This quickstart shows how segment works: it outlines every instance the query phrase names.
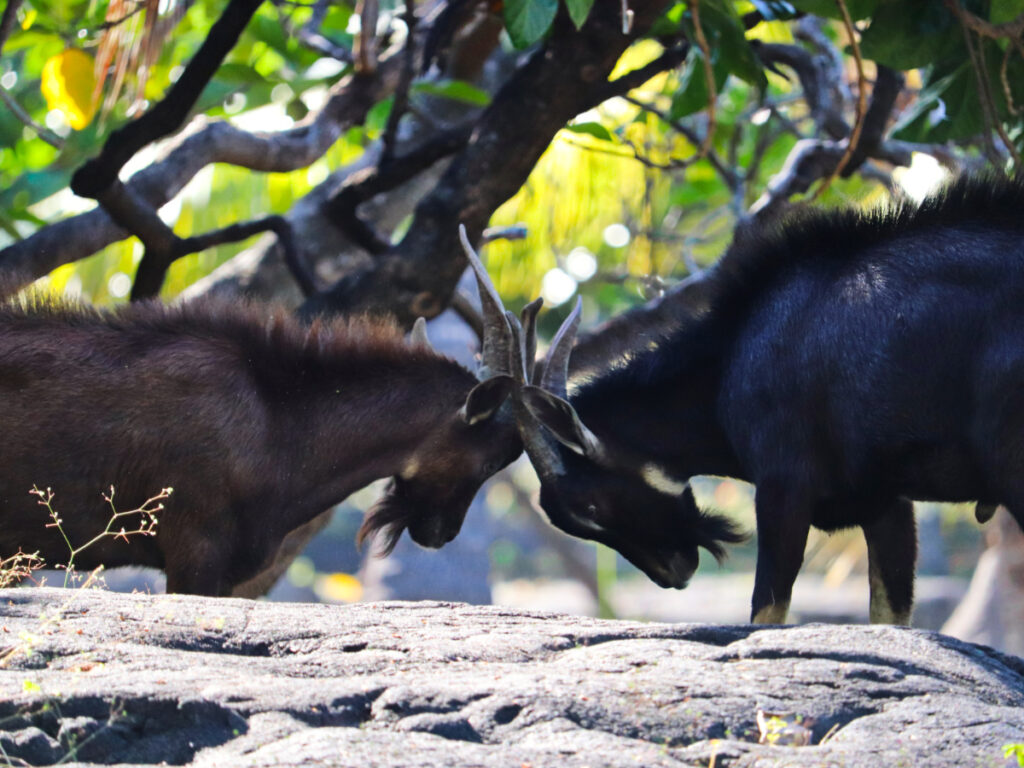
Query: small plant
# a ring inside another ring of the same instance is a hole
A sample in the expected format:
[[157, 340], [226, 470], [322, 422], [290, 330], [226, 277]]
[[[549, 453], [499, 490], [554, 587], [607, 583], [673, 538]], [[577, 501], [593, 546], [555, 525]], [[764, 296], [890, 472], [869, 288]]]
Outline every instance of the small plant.
[[[119, 512], [114, 505], [114, 486], [110, 487], [109, 494], [101, 494], [111, 509], [111, 515], [104, 530], [85, 543], [76, 547], [71, 543], [62, 526], [62, 520], [52, 504], [55, 494], [49, 487], [44, 491], [34, 485], [30, 493], [39, 497], [38, 504], [46, 508], [52, 521], [46, 527], [56, 528], [64, 540], [69, 550], [69, 557], [67, 563], [56, 567], [65, 570], [64, 587], [68, 586], [73, 574], [75, 559], [80, 553], [104, 538], [122, 539], [127, 542], [131, 536], [155, 536], [158, 520], [156, 513], [164, 508], [162, 501], [172, 494], [174, 488], [166, 487], [135, 509]], [[125, 527], [124, 520], [134, 518], [132, 523], [135, 527], [129, 529]], [[120, 520], [120, 527], [116, 528]]]
[[24, 553], [20, 549], [17, 553], [6, 558], [0, 558], [0, 589], [8, 587], [19, 582], [29, 576], [31, 572], [42, 567], [44, 563], [37, 553]]

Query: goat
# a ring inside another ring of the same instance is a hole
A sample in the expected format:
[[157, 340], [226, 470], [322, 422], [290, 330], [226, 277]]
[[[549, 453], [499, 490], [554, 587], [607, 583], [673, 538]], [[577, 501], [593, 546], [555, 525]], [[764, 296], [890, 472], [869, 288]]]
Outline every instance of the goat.
[[161, 487], [173, 486], [154, 537], [99, 541], [76, 558], [78, 567], [138, 565], [165, 569], [168, 591], [224, 596], [271, 563], [284, 537], [374, 479], [394, 477], [386, 492], [365, 520], [359, 539], [384, 531], [388, 551], [405, 529], [422, 546], [439, 547], [454, 537], [480, 484], [519, 455], [522, 448], [507, 400], [516, 382], [508, 371], [508, 340], [485, 339], [481, 378], [430, 349], [421, 321], [410, 345], [396, 325], [372, 319], [317, 321], [307, 328], [283, 311], [205, 300], [172, 307], [149, 302], [106, 311], [37, 299], [0, 306], [0, 551], [37, 550], [48, 563], [62, 563], [68, 549], [28, 493], [33, 484], [53, 488], [68, 537], [77, 544], [103, 530], [110, 513], [99, 492], [112, 483], [122, 504], [139, 504]]
[[653, 349], [642, 348], [567, 390], [572, 331], [561, 338], [557, 369], [545, 370], [542, 388], [528, 387], [521, 394], [520, 429], [526, 449], [542, 480], [541, 504], [553, 524], [574, 535], [601, 541], [618, 550], [661, 586], [683, 588], [697, 567], [699, 546], [720, 558], [725, 544], [742, 538], [729, 520], [699, 511], [687, 483], [694, 474], [735, 477], [756, 484], [757, 562], [751, 616], [758, 623], [783, 623], [811, 525], [828, 532], [859, 525], [869, 546], [870, 621], [907, 624], [912, 613], [916, 534], [911, 500], [977, 501], [979, 521], [1001, 502], [1024, 528], [1024, 345], [1019, 334], [1024, 322], [1024, 184], [1020, 180], [963, 177], [917, 207], [905, 204], [888, 211], [825, 210], [802, 212], [772, 229], [738, 239], [695, 290], [694, 311], [675, 314], [674, 327]]

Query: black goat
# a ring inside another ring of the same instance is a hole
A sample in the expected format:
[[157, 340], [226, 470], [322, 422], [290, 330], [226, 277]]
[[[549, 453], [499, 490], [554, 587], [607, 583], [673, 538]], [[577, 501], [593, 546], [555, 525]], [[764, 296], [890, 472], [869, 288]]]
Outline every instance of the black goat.
[[38, 300], [0, 307], [0, 552], [38, 550], [48, 563], [62, 563], [68, 555], [64, 541], [28, 492], [33, 485], [53, 487], [67, 536], [77, 545], [102, 531], [110, 514], [100, 492], [113, 483], [121, 509], [130, 509], [166, 485], [174, 488], [154, 537], [136, 537], [127, 542], [104, 539], [77, 556], [78, 567], [141, 565], [165, 569], [168, 591], [224, 596], [269, 565], [285, 536], [376, 478], [395, 477], [362, 528], [361, 539], [383, 529], [390, 549], [406, 527], [417, 544], [436, 548], [453, 539], [481, 482], [516, 458], [522, 449], [508, 397], [516, 383], [508, 371], [510, 339], [484, 339], [483, 380], [429, 348], [421, 324], [409, 344], [395, 325], [366, 319], [302, 325], [283, 311], [206, 301], [171, 308], [153, 302], [105, 312]]
[[[872, 622], [909, 623], [912, 606], [916, 537], [911, 499], [979, 502], [979, 520], [1002, 502], [1024, 527], [1024, 190], [1021, 181], [964, 177], [921, 205], [864, 213], [852, 210], [806, 211], [768, 232], [737, 241], [694, 292], [693, 311], [673, 316], [674, 330], [654, 349], [642, 348], [618, 364], [581, 382], [568, 403], [565, 398], [569, 340], [563, 338], [559, 371], [547, 370], [545, 386], [563, 397], [529, 387], [522, 395], [527, 408], [520, 419], [524, 443], [542, 479], [541, 503], [556, 527], [615, 547], [661, 586], [683, 587], [697, 566], [699, 546], [721, 558], [724, 543], [741, 538], [727, 520], [698, 511], [687, 483], [696, 474], [731, 476], [755, 483], [758, 556], [751, 619], [763, 623], [784, 622], [810, 525], [829, 531], [860, 525], [868, 543]], [[580, 357], [593, 363], [584, 341]]]

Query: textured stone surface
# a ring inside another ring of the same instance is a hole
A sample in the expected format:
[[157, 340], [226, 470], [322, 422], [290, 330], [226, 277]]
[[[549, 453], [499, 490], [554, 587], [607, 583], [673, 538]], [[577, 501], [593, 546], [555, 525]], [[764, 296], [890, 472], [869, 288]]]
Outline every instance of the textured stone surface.
[[[299, 766], [316, 762], [342, 766], [708, 766], [714, 756], [715, 766], [1003, 766], [1002, 744], [1024, 741], [1024, 661], [928, 632], [885, 627], [813, 625], [783, 628], [614, 622], [506, 609], [437, 603], [378, 603], [344, 607], [41, 589], [0, 591], [0, 745], [8, 757], [38, 764], [75, 760], [85, 763]], [[813, 719], [811, 746], [786, 747], [757, 744], [757, 708]]]

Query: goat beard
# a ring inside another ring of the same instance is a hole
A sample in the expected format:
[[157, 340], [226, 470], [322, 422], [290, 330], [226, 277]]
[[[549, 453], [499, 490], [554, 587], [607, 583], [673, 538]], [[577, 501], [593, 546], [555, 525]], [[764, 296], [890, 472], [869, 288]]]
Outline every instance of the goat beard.
[[391, 480], [381, 497], [367, 512], [356, 538], [357, 546], [362, 547], [367, 540], [380, 538], [377, 548], [377, 556], [384, 557], [391, 554], [411, 520], [407, 504], [395, 480]]
[[705, 548], [720, 565], [726, 557], [727, 553], [724, 544], [743, 543], [750, 536], [728, 519], [718, 514], [700, 509], [697, 505], [691, 488], [688, 488], [683, 498], [684, 504], [684, 513], [681, 517], [681, 533], [687, 544]]

